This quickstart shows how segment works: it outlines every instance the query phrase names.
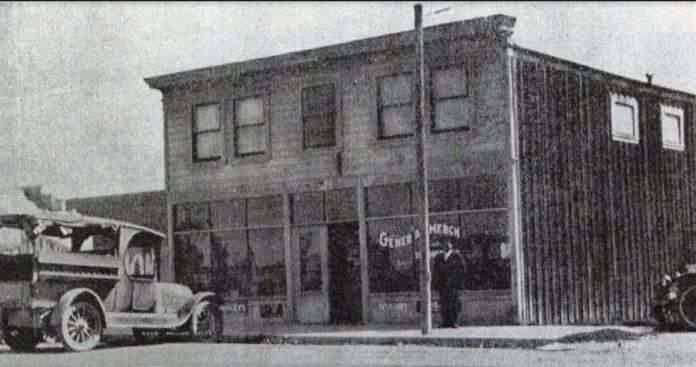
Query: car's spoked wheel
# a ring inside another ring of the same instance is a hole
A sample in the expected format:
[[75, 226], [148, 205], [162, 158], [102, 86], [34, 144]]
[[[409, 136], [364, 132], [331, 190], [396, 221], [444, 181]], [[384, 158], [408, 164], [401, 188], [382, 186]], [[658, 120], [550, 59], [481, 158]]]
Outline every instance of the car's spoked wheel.
[[30, 329], [9, 328], [3, 331], [3, 338], [5, 342], [13, 351], [22, 352], [26, 352], [33, 351], [38, 343], [42, 340], [42, 335]]
[[191, 335], [194, 340], [204, 342], [218, 342], [222, 335], [222, 315], [218, 307], [214, 304], [207, 302], [202, 302], [195, 306], [191, 321]]
[[85, 351], [93, 348], [99, 343], [103, 329], [102, 321], [99, 313], [95, 306], [86, 302], [77, 302], [68, 307], [62, 316], [61, 329], [59, 334], [65, 349], [72, 351]]
[[682, 323], [687, 327], [692, 329], [696, 329], [696, 286], [691, 286], [684, 291], [681, 295], [679, 299], [679, 312]]

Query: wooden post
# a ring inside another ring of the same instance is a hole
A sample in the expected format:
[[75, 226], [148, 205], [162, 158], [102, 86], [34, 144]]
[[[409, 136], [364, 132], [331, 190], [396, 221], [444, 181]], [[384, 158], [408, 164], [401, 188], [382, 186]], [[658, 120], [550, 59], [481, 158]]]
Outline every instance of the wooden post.
[[424, 46], [422, 20], [422, 5], [417, 3], [414, 7], [415, 13], [416, 49], [416, 76], [414, 86], [415, 108], [414, 113], [416, 146], [417, 182], [417, 196], [421, 205], [419, 218], [423, 228], [423, 239], [420, 243], [420, 284], [421, 322], [421, 330], [423, 335], [429, 335], [432, 330], [432, 311], [430, 282], [431, 284], [430, 261], [430, 253], [428, 201], [427, 169], [425, 155], [425, 126], [423, 122], [424, 108]]

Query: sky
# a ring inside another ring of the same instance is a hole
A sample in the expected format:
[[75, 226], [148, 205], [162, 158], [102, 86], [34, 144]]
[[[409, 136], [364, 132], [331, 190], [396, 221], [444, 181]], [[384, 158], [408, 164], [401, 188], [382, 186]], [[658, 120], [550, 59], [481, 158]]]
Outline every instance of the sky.
[[[143, 78], [186, 70], [258, 58], [413, 29], [413, 2], [359, 3], [0, 3], [0, 127], [0, 188], [40, 184], [45, 192], [64, 199], [164, 189], [163, 117], [160, 91], [149, 89]], [[600, 3], [424, 2], [425, 26], [503, 13], [517, 18], [512, 41], [521, 46], [631, 78], [645, 81], [645, 73], [653, 73], [653, 84], [696, 94], [696, 3]], [[432, 13], [449, 6], [449, 11]]]

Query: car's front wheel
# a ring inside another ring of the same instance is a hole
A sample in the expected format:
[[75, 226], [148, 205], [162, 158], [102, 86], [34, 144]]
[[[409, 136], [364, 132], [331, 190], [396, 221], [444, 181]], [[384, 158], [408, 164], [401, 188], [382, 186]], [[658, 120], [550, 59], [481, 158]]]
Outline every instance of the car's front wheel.
[[65, 349], [71, 351], [84, 351], [89, 350], [97, 346], [100, 341], [103, 330], [103, 323], [99, 311], [93, 304], [86, 302], [76, 302], [65, 309], [61, 319], [61, 323], [58, 335]]
[[42, 334], [32, 329], [18, 328], [8, 328], [3, 331], [2, 335], [5, 342], [10, 348], [12, 351], [19, 352], [29, 352], [34, 350], [37, 345], [42, 339]]
[[192, 339], [196, 341], [214, 343], [220, 341], [222, 337], [223, 325], [223, 321], [222, 314], [219, 308], [216, 304], [205, 301], [195, 305], [191, 318], [190, 325], [190, 334]]

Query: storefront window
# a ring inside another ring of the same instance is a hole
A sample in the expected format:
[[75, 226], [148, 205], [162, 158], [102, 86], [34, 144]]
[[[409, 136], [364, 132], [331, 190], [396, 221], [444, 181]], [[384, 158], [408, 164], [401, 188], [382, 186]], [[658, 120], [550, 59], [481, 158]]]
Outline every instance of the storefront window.
[[329, 190], [326, 194], [326, 214], [328, 222], [329, 221], [356, 220], [358, 218], [357, 211], [357, 203], [356, 194], [354, 189], [336, 189], [334, 190]]
[[236, 299], [249, 295], [249, 284], [248, 280], [250, 275], [251, 265], [248, 258], [246, 230], [237, 230], [231, 231], [219, 232], [212, 234], [212, 246], [216, 251], [213, 284], [213, 290], [225, 299]]
[[314, 232], [307, 232], [299, 235], [300, 283], [301, 291], [318, 291], [322, 289], [322, 277], [321, 260], [320, 243], [316, 238], [312, 238], [318, 233]]
[[194, 292], [211, 288], [209, 276], [211, 267], [211, 255], [210, 236], [206, 233], [191, 233], [176, 236], [174, 241], [176, 257], [175, 258], [176, 281], [190, 287]]
[[247, 199], [247, 223], [249, 227], [260, 226], [282, 225], [283, 221], [283, 209], [282, 198], [279, 194], [274, 196], [269, 196]]
[[377, 220], [368, 222], [368, 252], [370, 288], [370, 292], [392, 292], [413, 291], [417, 290], [417, 269], [415, 259], [415, 249], [417, 245], [413, 235], [413, 220], [409, 218]]
[[502, 208], [507, 206], [507, 198], [506, 183], [502, 177], [493, 175], [476, 176], [463, 178], [460, 182], [460, 209]]
[[248, 251], [248, 258], [251, 265], [251, 270], [249, 280], [250, 295], [255, 296], [268, 296], [285, 295], [286, 291], [286, 281], [284, 259], [283, 234], [282, 229], [267, 229], [249, 230], [248, 235], [248, 240], [249, 244]]
[[213, 228], [218, 229], [240, 228], [246, 226], [246, 216], [245, 199], [234, 199], [236, 200], [215, 201], [210, 204], [211, 222]]
[[175, 206], [175, 230], [180, 231], [195, 230], [206, 229], [210, 228], [209, 207], [208, 203], [189, 203], [185, 204], [179, 204]]
[[435, 212], [454, 211], [459, 209], [459, 180], [453, 179], [451, 180], [443, 180], [429, 181], [428, 185], [429, 193], [428, 201], [430, 211]]
[[381, 217], [395, 215], [409, 214], [413, 212], [411, 204], [411, 183], [399, 184], [367, 187], [367, 217]]
[[463, 289], [474, 290], [509, 289], [511, 285], [511, 278], [510, 255], [511, 251], [510, 244], [507, 234], [508, 215], [506, 211], [498, 212], [464, 214], [460, 216], [462, 228], [462, 238], [460, 244], [460, 250], [465, 263], [466, 273]]
[[324, 215], [324, 192], [306, 192], [308, 193], [292, 194], [292, 213], [293, 223], [297, 224], [316, 223], [322, 222], [325, 220]]

